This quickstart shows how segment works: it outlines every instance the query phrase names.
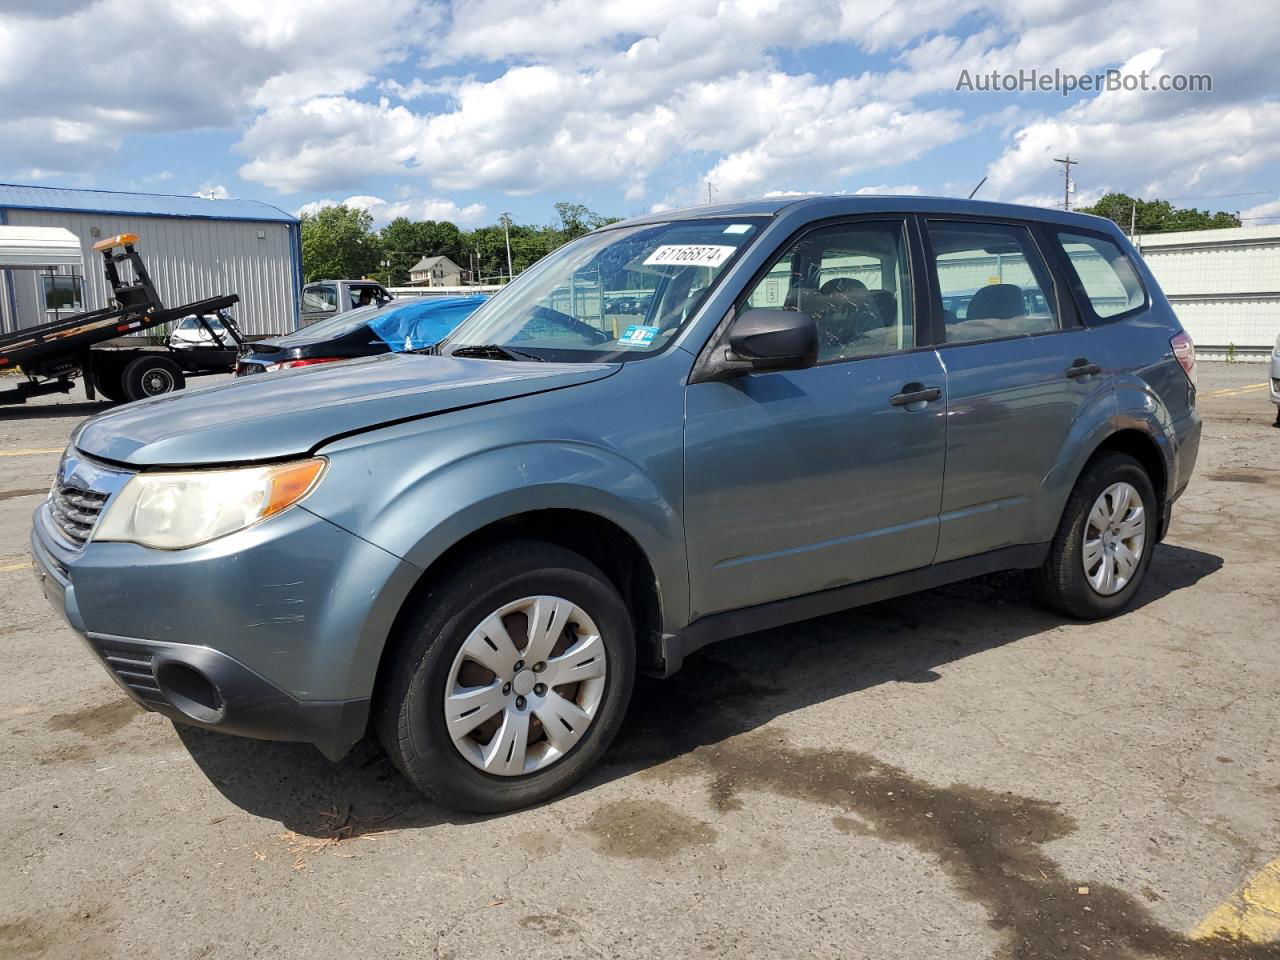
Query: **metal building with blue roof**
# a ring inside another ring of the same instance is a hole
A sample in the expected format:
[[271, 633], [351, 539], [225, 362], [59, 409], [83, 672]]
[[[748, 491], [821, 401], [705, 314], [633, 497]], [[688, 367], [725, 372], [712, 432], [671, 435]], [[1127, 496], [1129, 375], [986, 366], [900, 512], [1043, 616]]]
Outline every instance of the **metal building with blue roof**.
[[84, 277], [75, 277], [65, 268], [53, 273], [0, 271], [0, 329], [11, 331], [52, 319], [55, 305], [64, 316], [69, 310], [88, 311], [105, 307], [109, 291], [92, 245], [100, 239], [125, 232], [139, 235], [138, 248], [165, 303], [182, 303], [233, 292], [241, 297], [233, 311], [244, 333], [279, 334], [295, 329], [301, 283], [301, 250], [298, 218], [260, 201], [0, 184], [0, 225], [65, 227], [79, 238], [84, 256]]

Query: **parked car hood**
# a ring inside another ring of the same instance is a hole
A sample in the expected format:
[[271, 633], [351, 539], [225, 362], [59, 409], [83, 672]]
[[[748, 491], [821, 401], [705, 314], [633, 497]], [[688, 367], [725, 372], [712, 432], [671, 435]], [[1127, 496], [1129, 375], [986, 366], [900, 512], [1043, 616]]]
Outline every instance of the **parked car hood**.
[[242, 378], [205, 389], [184, 391], [125, 405], [85, 421], [72, 440], [83, 453], [110, 461], [141, 466], [174, 466], [264, 461], [305, 454], [330, 439], [388, 424], [602, 379], [620, 368], [614, 364], [565, 364], [546, 362], [513, 362], [420, 355], [388, 354], [261, 376]]

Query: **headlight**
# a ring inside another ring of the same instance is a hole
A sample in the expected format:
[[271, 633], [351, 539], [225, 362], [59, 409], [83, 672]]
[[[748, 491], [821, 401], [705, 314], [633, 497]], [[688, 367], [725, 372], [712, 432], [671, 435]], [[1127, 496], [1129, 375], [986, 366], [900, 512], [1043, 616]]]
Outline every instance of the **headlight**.
[[300, 501], [315, 487], [327, 463], [322, 457], [302, 461], [259, 467], [171, 472], [145, 472], [134, 475], [114, 498], [93, 539], [100, 541], [127, 541], [162, 549], [179, 549], [204, 543], [247, 527]]
[[1280, 335], [1278, 335], [1273, 349], [1273, 355], [1280, 358]]

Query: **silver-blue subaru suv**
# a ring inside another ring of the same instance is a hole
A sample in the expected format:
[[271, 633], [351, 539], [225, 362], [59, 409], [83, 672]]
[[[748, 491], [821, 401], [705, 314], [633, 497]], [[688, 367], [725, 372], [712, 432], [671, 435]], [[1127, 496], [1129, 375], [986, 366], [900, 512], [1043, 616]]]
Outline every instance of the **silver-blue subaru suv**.
[[1117, 615], [1132, 603], [1194, 466], [1200, 437], [1193, 346], [1143, 262], [1113, 223], [1093, 217], [1010, 205], [915, 197], [856, 196], [753, 201], [665, 212], [603, 227], [544, 258], [429, 351], [358, 359], [124, 405], [76, 429], [48, 499], [35, 513], [32, 547], [44, 593], [137, 704], [183, 722], [250, 737], [307, 741], [337, 759], [372, 728], [409, 781], [455, 808], [493, 812], [535, 803], [567, 789], [597, 762], [619, 728], [637, 672], [670, 676], [690, 653], [714, 641], [1001, 569], [1026, 569], [1039, 597], [1062, 615], [1087, 620]]

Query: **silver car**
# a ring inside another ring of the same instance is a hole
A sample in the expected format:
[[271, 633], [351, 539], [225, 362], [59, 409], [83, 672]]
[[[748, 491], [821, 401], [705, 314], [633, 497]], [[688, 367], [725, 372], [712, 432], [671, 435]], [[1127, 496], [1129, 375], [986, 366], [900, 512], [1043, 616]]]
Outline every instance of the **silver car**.
[[1280, 428], [1280, 335], [1278, 335], [1274, 346], [1269, 368], [1269, 389], [1271, 401], [1277, 405], [1277, 417], [1274, 425]]

